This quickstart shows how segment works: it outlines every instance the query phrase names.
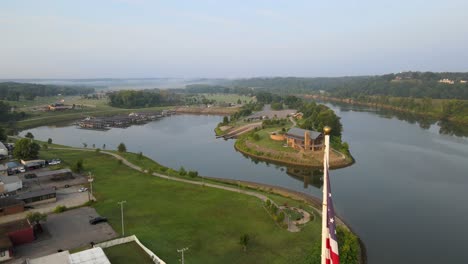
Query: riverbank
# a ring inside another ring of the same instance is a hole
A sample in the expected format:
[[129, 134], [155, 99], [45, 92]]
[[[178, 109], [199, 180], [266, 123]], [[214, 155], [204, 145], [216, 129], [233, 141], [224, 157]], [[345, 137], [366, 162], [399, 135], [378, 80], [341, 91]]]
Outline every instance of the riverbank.
[[[232, 183], [221, 184], [220, 180], [198, 177], [194, 178], [169, 176], [160, 173], [147, 173], [147, 168], [160, 165], [147, 158], [138, 158], [138, 154], [124, 153], [145, 167], [132, 163], [117, 154], [109, 152], [98, 152], [88, 149], [49, 149], [40, 153], [45, 158], [60, 156], [65, 166], [83, 158], [86, 171], [92, 171], [95, 181], [93, 185], [98, 202], [94, 205], [100, 214], [108, 217], [111, 225], [118, 231], [120, 224], [114, 201], [123, 197], [132, 205], [126, 212], [126, 231], [136, 234], [144, 240], [149, 241], [149, 248], [156, 251], [165, 260], [176, 260], [177, 255], [172, 253], [176, 244], [190, 243], [196, 252], [192, 258], [196, 262], [215, 259], [225, 263], [233, 259], [243, 259], [247, 264], [254, 260], [270, 264], [274, 259], [276, 263], [288, 263], [292, 260], [299, 261], [308, 255], [311, 249], [311, 238], [318, 244], [320, 238], [313, 234], [319, 234], [320, 221], [313, 221], [302, 227], [301, 233], [296, 236], [287, 235], [287, 231], [278, 228], [265, 212], [262, 205], [249, 198], [248, 194], [259, 197], [262, 188], [271, 190], [264, 194], [279, 204], [287, 203], [294, 206], [300, 202], [288, 196], [280, 196], [272, 192], [272, 187], [256, 185], [251, 191], [241, 188], [232, 187]], [[234, 249], [238, 236], [245, 232], [256, 232], [251, 247], [255, 254], [245, 254]], [[215, 222], [209, 220], [215, 211], [217, 215]], [[121, 164], [111, 160], [110, 155], [117, 159], [122, 160]], [[144, 227], [149, 224], [154, 227], [150, 232]], [[191, 237], [197, 241], [186, 241], [188, 233]], [[129, 186], [133, 189], [131, 193], [124, 190]], [[154, 237], [158, 237], [158, 243], [154, 244]], [[138, 225], [144, 218], [144, 226]], [[195, 230], [204, 230], [202, 234]], [[179, 226], [186, 226], [182, 231]], [[148, 177], [151, 174], [158, 178]], [[169, 222], [163, 219], [174, 219]], [[213, 242], [219, 246], [212, 246]], [[227, 191], [235, 193], [230, 195]], [[247, 183], [241, 184], [247, 187]], [[185, 225], [182, 221], [188, 221]], [[250, 219], [245, 221], [240, 219]]]
[[[436, 111], [433, 108], [432, 111], [418, 111], [392, 105], [378, 102], [364, 102], [360, 101], [350, 98], [341, 98], [331, 97], [320, 95], [305, 95], [302, 97], [306, 98], [332, 102], [336, 102], [353, 105], [364, 106], [395, 111], [405, 113], [407, 113], [421, 117], [430, 118], [437, 120], [441, 120], [444, 119], [455, 124], [462, 125], [468, 125], [468, 120], [464, 115], [464, 120], [460, 117], [456, 117], [446, 116], [445, 118], [442, 112], [442, 106], [439, 107], [440, 109]], [[440, 102], [445, 100], [439, 99]], [[444, 101], [449, 101], [448, 99]]]

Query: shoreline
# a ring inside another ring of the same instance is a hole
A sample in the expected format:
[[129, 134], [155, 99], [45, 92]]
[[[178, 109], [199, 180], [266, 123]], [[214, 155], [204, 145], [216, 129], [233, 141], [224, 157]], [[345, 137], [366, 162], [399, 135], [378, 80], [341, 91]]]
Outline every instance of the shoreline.
[[[321, 100], [331, 102], [336, 102], [351, 105], [365, 106], [380, 109], [390, 110], [403, 113], [407, 113], [421, 117], [432, 118], [438, 121], [442, 120], [439, 114], [431, 113], [418, 112], [403, 108], [385, 104], [375, 103], [370, 103], [357, 101], [351, 98], [341, 98], [331, 97], [316, 95], [303, 95], [304, 98], [309, 99]], [[459, 125], [468, 125], [468, 122], [459, 121], [452, 118], [448, 118], [447, 121]]]

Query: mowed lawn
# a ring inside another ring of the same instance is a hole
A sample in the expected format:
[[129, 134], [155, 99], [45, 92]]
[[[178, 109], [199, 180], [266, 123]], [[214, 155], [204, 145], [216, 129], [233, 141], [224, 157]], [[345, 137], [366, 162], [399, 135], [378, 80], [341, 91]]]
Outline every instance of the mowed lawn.
[[[302, 263], [313, 246], [320, 238], [320, 221], [314, 221], [307, 224], [301, 232], [291, 233], [277, 226], [263, 208], [262, 203], [258, 198], [222, 190], [166, 180], [134, 171], [107, 155], [90, 152], [59, 150], [49, 150], [40, 152], [43, 158], [58, 157], [70, 165], [82, 158], [84, 162], [85, 171], [91, 171], [95, 177], [94, 190], [98, 200], [95, 207], [101, 215], [108, 217], [110, 223], [117, 232], [121, 232], [120, 206], [116, 203], [123, 200], [127, 201], [124, 208], [126, 235], [134, 234], [150, 249], [167, 263], [177, 263], [180, 256], [176, 249], [189, 247], [186, 256], [186, 263]], [[238, 240], [242, 234], [248, 234], [251, 238], [247, 252], [243, 252]]]
[[103, 249], [107, 257], [112, 264], [127, 264], [131, 263], [146, 264], [152, 264], [154, 263], [148, 255], [139, 245], [134, 242], [130, 242], [124, 244], [118, 245]]

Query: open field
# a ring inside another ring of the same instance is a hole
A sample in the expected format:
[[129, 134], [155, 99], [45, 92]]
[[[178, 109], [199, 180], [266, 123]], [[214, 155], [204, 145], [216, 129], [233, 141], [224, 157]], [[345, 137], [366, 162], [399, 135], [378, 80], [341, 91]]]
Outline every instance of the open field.
[[[262, 203], [259, 199], [241, 194], [198, 186], [193, 186], [182, 183], [164, 180], [132, 170], [124, 165], [119, 165], [115, 159], [104, 154], [64, 150], [47, 150], [40, 153], [44, 158], [60, 156], [65, 163], [72, 164], [79, 159], [84, 159], [85, 170], [92, 172], [95, 177], [94, 190], [99, 202], [94, 206], [100, 214], [109, 218], [109, 222], [116, 231], [120, 232], [120, 209], [116, 202], [123, 200], [127, 201], [125, 209], [126, 234], [135, 234], [149, 248], [168, 263], [176, 263], [179, 257], [175, 249], [188, 246], [187, 259], [191, 263], [302, 263], [314, 243], [319, 241], [320, 233], [320, 221], [308, 223], [300, 233], [291, 233], [277, 226], [262, 207]], [[243, 252], [238, 242], [240, 234], [248, 233], [252, 239], [247, 252]]]
[[154, 263], [149, 257], [142, 249], [139, 245], [134, 242], [130, 242], [128, 243], [122, 244], [103, 249], [110, 262], [113, 264], [126, 264], [130, 263], [147, 264], [152, 264]]
[[210, 100], [214, 100], [219, 103], [223, 103], [221, 102], [228, 103], [232, 103], [236, 104], [238, 101], [240, 99], [242, 103], [247, 103], [251, 101], [256, 101], [253, 97], [245, 96], [246, 95], [228, 94], [200, 94], [204, 96], [205, 96], [206, 99]]

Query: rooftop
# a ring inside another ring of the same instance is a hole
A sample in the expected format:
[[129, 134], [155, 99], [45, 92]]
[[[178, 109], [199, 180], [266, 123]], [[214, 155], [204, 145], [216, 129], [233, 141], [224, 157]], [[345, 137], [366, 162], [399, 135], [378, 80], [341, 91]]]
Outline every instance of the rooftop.
[[0, 208], [4, 208], [20, 204], [24, 204], [24, 202], [20, 200], [10, 197], [3, 197], [5, 198], [0, 198]]
[[4, 234], [0, 235], [0, 250], [4, 250], [9, 249], [13, 247], [13, 245], [11, 241], [7, 235], [2, 235]]
[[53, 254], [38, 258], [27, 260], [26, 264], [111, 264], [101, 247], [96, 247], [90, 249], [79, 252], [72, 254], [69, 253], [69, 251], [65, 251]]
[[46, 188], [48, 189], [42, 189], [28, 192], [19, 194], [16, 197], [16, 199], [22, 200], [35, 197], [51, 194], [55, 194], [56, 193], [55, 189], [51, 188]]
[[21, 180], [18, 176], [14, 176], [15, 175], [11, 176], [0, 176], [0, 181], [6, 184], [21, 182]]
[[0, 225], [0, 234], [6, 234], [30, 228], [32, 228], [32, 227], [26, 219], [25, 219], [17, 221], [11, 222], [10, 222], [3, 224]]
[[303, 138], [305, 134], [305, 132], [309, 132], [310, 138], [315, 139], [321, 135], [322, 135], [322, 133], [315, 131], [303, 129], [295, 127], [294, 127], [290, 129], [286, 134], [291, 136]]
[[59, 169], [61, 170], [45, 171], [35, 172], [36, 176], [39, 177], [43, 177], [57, 175], [67, 173], [71, 173], [73, 172], [69, 169]]

